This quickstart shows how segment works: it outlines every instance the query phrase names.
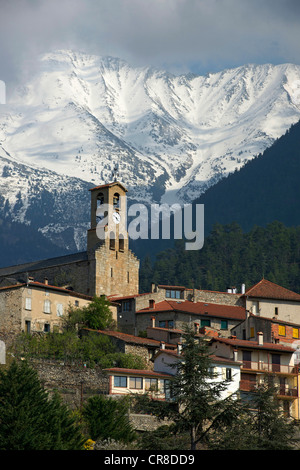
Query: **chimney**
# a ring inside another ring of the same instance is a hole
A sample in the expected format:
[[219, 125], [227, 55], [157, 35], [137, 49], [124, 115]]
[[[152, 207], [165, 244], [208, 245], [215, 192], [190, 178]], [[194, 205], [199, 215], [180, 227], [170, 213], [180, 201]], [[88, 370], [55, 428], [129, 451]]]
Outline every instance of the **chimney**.
[[151, 283], [151, 291], [152, 293], [155, 292], [156, 288], [155, 283]]
[[44, 284], [47, 285], [48, 285], [48, 278], [45, 278], [44, 280]]
[[243, 283], [241, 287], [241, 294], [245, 294], [245, 284]]
[[182, 344], [180, 343], [178, 343], [177, 347], [177, 351], [178, 355], [180, 355], [182, 351]]
[[154, 329], [155, 325], [155, 316], [152, 316], [151, 319], [151, 325]]
[[160, 345], [160, 349], [163, 350], [165, 350], [165, 342], [162, 341]]
[[233, 356], [235, 363], [238, 359], [238, 352], [239, 351], [235, 350], [233, 352]]
[[259, 345], [263, 345], [263, 334], [262, 332], [258, 332], [257, 334], [258, 338], [258, 343]]

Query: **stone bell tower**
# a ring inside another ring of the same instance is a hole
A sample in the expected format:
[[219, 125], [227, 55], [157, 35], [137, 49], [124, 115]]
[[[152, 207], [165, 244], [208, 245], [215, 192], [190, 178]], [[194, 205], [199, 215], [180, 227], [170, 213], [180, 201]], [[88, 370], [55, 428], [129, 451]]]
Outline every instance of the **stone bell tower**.
[[123, 296], [137, 294], [139, 291], [139, 261], [129, 248], [129, 244], [127, 228], [127, 189], [120, 183], [116, 181], [111, 183], [95, 187], [90, 190], [91, 194], [91, 225], [87, 237], [87, 247], [89, 263], [89, 283], [91, 295], [102, 295], [100, 294]]

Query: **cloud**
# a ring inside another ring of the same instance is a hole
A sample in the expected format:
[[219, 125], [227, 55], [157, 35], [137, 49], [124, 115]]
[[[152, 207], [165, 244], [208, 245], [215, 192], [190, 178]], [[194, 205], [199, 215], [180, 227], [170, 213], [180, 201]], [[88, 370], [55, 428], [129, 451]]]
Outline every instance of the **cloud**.
[[128, 60], [135, 65], [150, 65], [181, 70], [195, 70], [201, 73], [252, 62], [259, 63], [270, 62], [274, 63], [287, 62], [300, 63], [300, 1], [294, 0], [84, 0], [1, 0], [0, 13], [0, 78], [7, 81], [32, 67], [37, 54], [55, 49], [70, 48], [101, 55], [114, 55]]

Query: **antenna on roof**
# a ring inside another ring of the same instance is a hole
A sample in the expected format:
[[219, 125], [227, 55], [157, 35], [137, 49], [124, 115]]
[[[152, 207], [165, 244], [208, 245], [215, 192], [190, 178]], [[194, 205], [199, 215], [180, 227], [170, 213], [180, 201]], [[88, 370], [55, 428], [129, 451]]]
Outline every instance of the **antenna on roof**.
[[112, 174], [113, 180], [114, 181], [116, 182], [117, 181], [117, 177], [119, 176], [118, 172], [119, 168], [119, 165], [117, 164], [115, 164]]

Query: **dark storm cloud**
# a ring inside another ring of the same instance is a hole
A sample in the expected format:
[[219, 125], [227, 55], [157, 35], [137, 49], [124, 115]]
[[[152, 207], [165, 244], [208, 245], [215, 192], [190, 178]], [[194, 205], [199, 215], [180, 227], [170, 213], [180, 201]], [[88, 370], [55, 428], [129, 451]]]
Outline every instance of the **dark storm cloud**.
[[59, 48], [71, 48], [102, 55], [114, 55], [128, 60], [137, 65], [154, 65], [180, 71], [192, 68], [202, 73], [251, 62], [260, 63], [269, 62], [276, 63], [289, 62], [300, 63], [300, 4], [299, 0], [41, 0], [0, 0], [0, 79], [7, 81], [32, 67], [37, 54]]

